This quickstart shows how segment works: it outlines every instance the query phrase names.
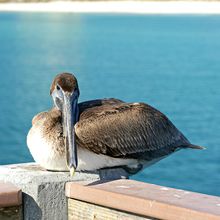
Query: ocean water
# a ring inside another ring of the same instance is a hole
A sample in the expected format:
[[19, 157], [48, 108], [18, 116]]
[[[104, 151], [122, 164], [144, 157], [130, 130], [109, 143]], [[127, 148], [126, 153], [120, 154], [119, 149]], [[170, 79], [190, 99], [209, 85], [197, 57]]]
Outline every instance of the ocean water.
[[186, 136], [193, 143], [207, 147], [205, 151], [187, 150], [182, 150], [146, 169], [132, 178], [137, 180], [209, 194], [220, 196], [220, 53], [220, 16], [188, 16], [174, 15], [170, 16], [148, 15], [77, 14], [21, 13], [0, 13], [0, 153], [0, 164], [28, 162], [33, 160], [26, 146], [26, 135], [31, 125], [32, 117], [39, 112], [49, 109], [52, 104], [49, 94], [50, 83], [55, 75], [60, 72], [67, 71], [75, 73], [78, 79], [81, 92], [80, 101], [108, 97], [115, 97], [130, 102], [147, 102], [166, 114], [170, 119]]

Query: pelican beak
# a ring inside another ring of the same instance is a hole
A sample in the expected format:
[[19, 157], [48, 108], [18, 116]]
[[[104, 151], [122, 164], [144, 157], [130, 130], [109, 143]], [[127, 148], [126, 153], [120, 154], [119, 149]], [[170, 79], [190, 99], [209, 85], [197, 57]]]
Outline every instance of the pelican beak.
[[70, 171], [70, 175], [73, 176], [77, 167], [78, 164], [77, 155], [76, 143], [75, 130], [74, 126], [78, 120], [78, 92], [68, 93], [70, 92], [65, 92], [64, 95], [63, 115], [63, 129], [65, 140], [66, 153], [67, 165]]

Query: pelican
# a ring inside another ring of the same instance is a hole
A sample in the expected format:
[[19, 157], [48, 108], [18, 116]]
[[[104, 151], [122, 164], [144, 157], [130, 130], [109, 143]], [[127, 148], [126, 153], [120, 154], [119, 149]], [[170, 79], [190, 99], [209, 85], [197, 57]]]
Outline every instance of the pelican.
[[72, 174], [75, 170], [80, 171], [90, 171], [110, 167], [116, 167], [120, 166], [126, 169], [129, 173], [133, 174], [180, 149], [192, 148], [193, 149], [203, 149], [203, 147], [191, 144], [187, 139], [173, 124], [164, 114], [147, 104], [143, 103], [126, 103], [117, 99], [101, 99], [78, 103], [79, 94], [80, 94], [77, 80], [74, 75], [67, 73], [61, 73], [56, 76], [53, 81], [50, 90], [50, 94], [53, 98], [54, 106], [51, 110], [37, 114], [32, 120], [32, 127], [27, 136], [27, 145], [35, 161], [48, 170], [59, 171], [70, 171]]

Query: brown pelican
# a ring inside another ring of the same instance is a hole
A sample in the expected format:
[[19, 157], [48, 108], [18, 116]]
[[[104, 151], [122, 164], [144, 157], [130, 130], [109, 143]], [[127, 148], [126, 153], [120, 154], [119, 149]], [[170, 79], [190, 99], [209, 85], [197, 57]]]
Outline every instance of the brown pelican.
[[134, 173], [147, 166], [169, 155], [177, 150], [185, 148], [202, 149], [202, 147], [191, 144], [187, 139], [172, 123], [164, 114], [149, 105], [142, 103], [128, 103], [115, 99], [103, 99], [84, 102], [78, 104], [79, 90], [77, 79], [71, 74], [67, 73], [63, 73], [56, 76], [52, 83], [50, 90], [55, 106], [50, 111], [37, 114], [32, 121], [32, 127], [29, 132], [27, 138], [27, 144], [32, 155], [36, 162], [48, 170], [53, 170], [64, 171], [68, 170], [72, 171], [76, 170], [94, 170], [107, 167], [123, 166], [129, 171]]

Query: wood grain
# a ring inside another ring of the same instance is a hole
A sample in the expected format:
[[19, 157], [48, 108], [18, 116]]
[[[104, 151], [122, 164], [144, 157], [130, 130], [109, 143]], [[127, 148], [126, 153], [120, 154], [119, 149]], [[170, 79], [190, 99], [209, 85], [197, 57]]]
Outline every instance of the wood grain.
[[101, 206], [96, 205], [78, 200], [72, 199], [68, 199], [68, 220], [117, 220], [151, 220], [154, 218], [149, 218], [136, 215], [124, 212], [109, 208]]

